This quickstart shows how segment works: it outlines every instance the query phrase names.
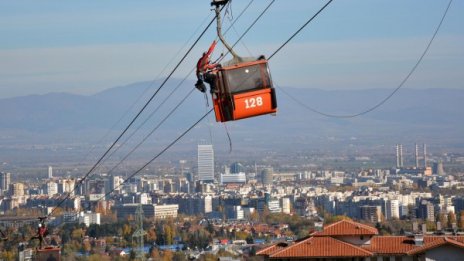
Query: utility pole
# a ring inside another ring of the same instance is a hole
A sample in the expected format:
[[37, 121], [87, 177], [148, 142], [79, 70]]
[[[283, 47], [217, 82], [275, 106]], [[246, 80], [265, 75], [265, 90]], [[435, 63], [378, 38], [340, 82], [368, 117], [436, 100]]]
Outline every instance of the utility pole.
[[137, 245], [136, 254], [136, 259], [139, 260], [145, 260], [144, 247], [144, 237], [146, 233], [143, 229], [143, 223], [144, 215], [143, 211], [142, 204], [140, 203], [137, 208], [136, 213], [135, 211], [136, 216], [136, 220], [137, 230], [133, 233], [132, 238], [136, 240]]

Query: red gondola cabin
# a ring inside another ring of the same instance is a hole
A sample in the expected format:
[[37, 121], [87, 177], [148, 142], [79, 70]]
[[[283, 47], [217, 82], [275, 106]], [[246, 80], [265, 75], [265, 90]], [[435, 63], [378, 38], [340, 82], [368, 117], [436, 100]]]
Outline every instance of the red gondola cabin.
[[229, 66], [220, 67], [213, 71], [216, 75], [216, 85], [215, 95], [213, 95], [213, 99], [216, 121], [220, 122], [224, 122], [242, 119], [260, 115], [276, 113], [277, 109], [277, 104], [275, 90], [273, 86], [268, 67], [268, 63], [266, 59], [259, 59], [255, 61], [243, 62]]

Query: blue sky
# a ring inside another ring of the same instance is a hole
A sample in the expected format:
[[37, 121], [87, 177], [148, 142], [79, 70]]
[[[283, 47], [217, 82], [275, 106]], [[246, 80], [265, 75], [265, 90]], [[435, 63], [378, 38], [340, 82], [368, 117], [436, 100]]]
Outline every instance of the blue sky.
[[[208, 1], [104, 1], [14, 1], [0, 0], [0, 98], [22, 95], [61, 92], [91, 94], [113, 87], [156, 78], [195, 31], [205, 26], [205, 20], [213, 18]], [[274, 80], [280, 85], [307, 88], [334, 89], [395, 88], [405, 76], [421, 54], [434, 31], [449, 0], [335, 0], [324, 12], [270, 62]], [[464, 76], [464, 1], [455, 0], [439, 34], [421, 65], [405, 87], [410, 88], [463, 88]], [[315, 12], [323, 5], [325, 1], [295, 0], [291, 1], [277, 0], [236, 49], [240, 54], [269, 55]], [[230, 31], [227, 37], [232, 43], [268, 4], [269, 0], [254, 0], [249, 9], [235, 25], [235, 30]], [[194, 65], [199, 56], [216, 36], [212, 27], [173, 77], [183, 78]], [[225, 27], [248, 4], [249, 0], [232, 0], [232, 15], [225, 18]]]

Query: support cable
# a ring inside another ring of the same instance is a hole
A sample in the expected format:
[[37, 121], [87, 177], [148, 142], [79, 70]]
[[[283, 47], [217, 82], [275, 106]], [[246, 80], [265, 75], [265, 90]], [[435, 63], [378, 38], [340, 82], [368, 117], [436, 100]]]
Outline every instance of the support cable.
[[119, 136], [92, 167], [84, 176], [81, 180], [77, 181], [77, 183], [73, 190], [54, 207], [48, 216], [51, 216], [57, 208], [63, 204], [70, 196], [73, 193], [80, 187], [85, 180], [96, 168], [106, 156], [115, 145], [128, 130], [148, 106], [155, 97], [164, 86], [178, 68], [183, 62], [191, 51], [196, 45], [206, 32], [216, 19], [216, 17], [214, 17], [207, 26], [197, 38], [181, 59], [161, 84], [159, 87], [139, 111]]
[[110, 191], [105, 194], [105, 195], [98, 199], [98, 201], [103, 199], [107, 196], [108, 196], [117, 189], [119, 188], [129, 180], [138, 174], [142, 171], [150, 164], [162, 155], [170, 148], [174, 145], [195, 127], [214, 110], [212, 109], [211, 109], [207, 112], [198, 120], [180, 135], [160, 152], [154, 157], [149, 161], [146, 163], [136, 171], [130, 175], [121, 183]]
[[[364, 115], [375, 110], [384, 104], [396, 93], [400, 90], [409, 79], [416, 70], [429, 50], [440, 29], [445, 18], [447, 14], [453, 0], [450, 0], [442, 16], [440, 21], [433, 34], [426, 47], [417, 61], [406, 76], [394, 90], [385, 98], [375, 105], [361, 112], [355, 114], [341, 115], [326, 113], [318, 110], [314, 108], [307, 105], [288, 93], [284, 89], [277, 86], [276, 87], [294, 101], [298, 104], [311, 111], [315, 113], [326, 117], [335, 118], [352, 118]], [[269, 59], [273, 57], [287, 42], [297, 34], [294, 34], [290, 39], [275, 52], [271, 56]], [[302, 26], [299, 31], [303, 28]]]
[[158, 129], [185, 101], [192, 93], [197, 88], [192, 88], [187, 94], [162, 120], [158, 123], [156, 127], [151, 130], [136, 146], [109, 171], [108, 174], [112, 173], [116, 168], [120, 166], [120, 164], [124, 161], [134, 152]]
[[[139, 131], [142, 126], [146, 124], [146, 122], [154, 116], [154, 115], [160, 108], [173, 94], [186, 80], [193, 72], [195, 70], [195, 66], [183, 79], [170, 93], [163, 101], [135, 130], [125, 139], [121, 145], [117, 147], [103, 160], [101, 164], [105, 162], [115, 154], [121, 148], [134, 136], [137, 131]], [[251, 0], [240, 13], [233, 21], [228, 27], [224, 33], [225, 36], [229, 30], [232, 29], [234, 25], [238, 20], [243, 15], [245, 11], [247, 11], [254, 0]], [[152, 135], [152, 131], [148, 136]], [[120, 162], [117, 164], [119, 165], [122, 163]], [[123, 157], [127, 159], [127, 156]], [[210, 134], [211, 138], [212, 140], [212, 136]], [[114, 169], [113, 167], [112, 170]]]

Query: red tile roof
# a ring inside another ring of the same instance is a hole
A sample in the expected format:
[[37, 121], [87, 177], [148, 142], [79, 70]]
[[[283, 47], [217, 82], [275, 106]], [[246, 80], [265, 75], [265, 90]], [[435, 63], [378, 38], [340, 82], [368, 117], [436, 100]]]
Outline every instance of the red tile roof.
[[284, 242], [279, 242], [281, 243], [277, 243], [265, 248], [260, 250], [256, 252], [256, 255], [264, 255], [269, 256], [275, 253], [280, 251], [285, 248], [289, 246], [289, 244]]
[[431, 238], [428, 240], [424, 239], [424, 245], [421, 246], [411, 250], [406, 254], [410, 255], [413, 255], [425, 252], [428, 250], [447, 244], [455, 246], [460, 248], [464, 248], [463, 237], [449, 237], [443, 236], [445, 237], [434, 237], [434, 240], [430, 240]]
[[324, 227], [323, 231], [313, 233], [313, 236], [345, 236], [362, 235], [369, 236], [378, 235], [378, 231], [376, 228], [366, 225], [349, 220], [345, 219], [329, 225]]
[[403, 255], [416, 247], [415, 244], [414, 239], [406, 236], [376, 236], [371, 238], [370, 245], [363, 246], [363, 248], [374, 253], [381, 255]]
[[368, 257], [373, 255], [372, 253], [359, 247], [341, 241], [330, 237], [311, 237], [298, 243], [290, 246], [282, 250], [270, 255], [270, 258], [281, 258], [314, 257]]
[[[313, 233], [309, 238], [304, 238], [292, 245], [286, 246], [288, 244], [276, 244], [258, 251], [257, 254], [267, 256], [271, 259], [290, 258], [304, 258], [351, 257], [386, 256], [413, 256], [444, 245], [450, 245], [464, 249], [464, 236], [423, 236], [423, 246], [416, 245], [413, 236], [378, 236], [376, 228], [347, 220], [343, 220], [327, 226], [322, 231]], [[362, 246], [344, 242], [340, 236], [353, 236], [355, 235], [369, 235], [373, 237], [367, 239]]]

